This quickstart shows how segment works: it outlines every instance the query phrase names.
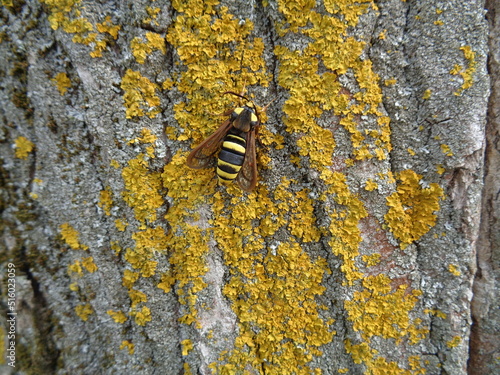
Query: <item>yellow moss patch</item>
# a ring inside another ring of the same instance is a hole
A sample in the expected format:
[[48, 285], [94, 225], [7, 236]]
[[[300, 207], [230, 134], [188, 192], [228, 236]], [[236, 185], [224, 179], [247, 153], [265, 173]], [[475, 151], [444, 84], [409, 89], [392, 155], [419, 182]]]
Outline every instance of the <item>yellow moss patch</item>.
[[428, 188], [423, 188], [420, 184], [422, 176], [410, 170], [406, 170], [399, 173], [399, 183], [395, 192], [386, 198], [389, 209], [384, 218], [394, 236], [401, 241], [401, 246], [403, 249], [418, 239], [430, 230], [436, 224], [436, 215], [433, 213], [440, 210], [439, 200], [445, 196], [443, 190], [437, 183], [430, 183]]
[[34, 144], [26, 138], [22, 136], [19, 136], [15, 141], [15, 157], [21, 159], [25, 160], [28, 158], [28, 154], [32, 152], [34, 148]]
[[363, 276], [357, 269], [354, 263], [355, 258], [359, 255], [359, 245], [362, 241], [361, 232], [358, 226], [360, 220], [367, 216], [367, 212], [362, 201], [355, 194], [351, 193], [346, 181], [346, 176], [338, 172], [332, 172], [329, 170], [324, 170], [320, 178], [328, 184], [328, 189], [320, 199], [325, 200], [330, 196], [334, 197], [334, 201], [342, 207], [338, 209], [331, 209], [328, 213], [331, 219], [329, 227], [329, 231], [333, 238], [328, 242], [334, 254], [341, 257], [343, 261], [341, 268], [348, 284], [352, 285], [354, 281], [362, 278]]
[[409, 359], [409, 365], [411, 370], [411, 374], [414, 375], [424, 375], [428, 372], [427, 371], [424, 367], [423, 369], [421, 363], [422, 361], [420, 357], [421, 356], [410, 356]]
[[189, 363], [184, 363], [183, 366], [184, 371], [184, 375], [192, 375], [192, 372], [190, 368]]

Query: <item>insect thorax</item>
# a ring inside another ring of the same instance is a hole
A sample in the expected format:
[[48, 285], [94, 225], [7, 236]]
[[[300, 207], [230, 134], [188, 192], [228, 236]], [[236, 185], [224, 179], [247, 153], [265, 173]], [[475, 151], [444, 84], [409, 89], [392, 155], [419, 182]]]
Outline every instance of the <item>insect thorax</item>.
[[258, 123], [258, 118], [253, 108], [246, 106], [236, 108], [232, 113], [233, 127], [239, 130], [244, 132], [248, 132], [252, 130]]

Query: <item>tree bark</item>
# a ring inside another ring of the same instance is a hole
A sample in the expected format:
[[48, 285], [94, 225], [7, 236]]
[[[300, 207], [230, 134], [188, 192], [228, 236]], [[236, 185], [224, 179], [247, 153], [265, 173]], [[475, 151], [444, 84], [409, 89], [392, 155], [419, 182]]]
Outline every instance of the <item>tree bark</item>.
[[[0, 29], [0, 140], [1, 278], [0, 330], [5, 346], [1, 371], [14, 374], [192, 374], [494, 374], [499, 372], [498, 233], [499, 152], [498, 147], [498, 6], [495, 1], [294, 1], [237, 1], [183, 2], [3, 0]], [[191, 169], [185, 165], [187, 154], [227, 120], [232, 110], [243, 105], [255, 108], [261, 124], [256, 140], [258, 175], [256, 190], [245, 193], [234, 183], [218, 183], [215, 168]]]

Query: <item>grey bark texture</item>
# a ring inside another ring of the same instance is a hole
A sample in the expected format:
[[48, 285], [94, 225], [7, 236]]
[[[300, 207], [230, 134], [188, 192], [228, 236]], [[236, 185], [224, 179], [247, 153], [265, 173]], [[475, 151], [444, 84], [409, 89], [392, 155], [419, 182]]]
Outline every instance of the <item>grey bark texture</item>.
[[[101, 56], [90, 56], [96, 44], [75, 43], [75, 32], [50, 26], [58, 2], [11, 0], [0, 7], [0, 291], [0, 332], [5, 345], [0, 372], [7, 374], [339, 374], [500, 374], [500, 230], [499, 217], [500, 39], [500, 7], [497, 1], [384, 0], [366, 3], [368, 8], [341, 38], [365, 42], [358, 61], [372, 61], [373, 84], [380, 87], [382, 96], [377, 116], [367, 111], [354, 116], [366, 135], [383, 115], [390, 118], [390, 145], [383, 158], [355, 159], [351, 134], [334, 108], [326, 109], [314, 120], [336, 140], [327, 170], [344, 175], [352, 199], [361, 200], [367, 213], [353, 227], [360, 232], [359, 252], [350, 259], [341, 250], [348, 247], [333, 219], [351, 210], [331, 189], [314, 157], [300, 149], [308, 131], [294, 132], [287, 126], [293, 89], [279, 82], [286, 61], [277, 57], [278, 46], [300, 53], [318, 37], [306, 34], [313, 20], [281, 35], [277, 30], [290, 23], [281, 2], [222, 1], [215, 7], [222, 18], [221, 5], [242, 25], [254, 24], [249, 37], [261, 39], [269, 88], [248, 83], [248, 92], [260, 106], [276, 98], [267, 111], [266, 134], [283, 138], [283, 145], [257, 146], [260, 161], [270, 159], [266, 168], [259, 165], [259, 184], [272, 193], [281, 190], [284, 179], [292, 182], [290, 203], [257, 189], [256, 198], [238, 197], [245, 212], [261, 205], [295, 208], [302, 213], [294, 228], [295, 212], [277, 211], [272, 220], [288, 222], [262, 240], [261, 256], [251, 266], [275, 281], [260, 305], [271, 309], [258, 312], [263, 319], [280, 301], [273, 297], [281, 285], [292, 285], [291, 275], [271, 268], [266, 260], [278, 254], [284, 243], [298, 244], [301, 259], [321, 259], [329, 271], [320, 276], [322, 292], [311, 293], [318, 304], [318, 325], [328, 324], [331, 337], [320, 345], [313, 342], [314, 329], [291, 337], [295, 322], [291, 316], [275, 323], [283, 326], [270, 354], [260, 340], [266, 329], [256, 321], [248, 323], [236, 303], [253, 299], [251, 288], [238, 290], [233, 300], [228, 285], [238, 277], [254, 286], [262, 276], [240, 275], [214, 225], [237, 209], [232, 191], [220, 186], [192, 192], [187, 196], [212, 196], [225, 207], [186, 200], [169, 183], [168, 174], [191, 176], [192, 171], [175, 161], [191, 148], [198, 133], [180, 126], [178, 103], [188, 102], [196, 95], [182, 90], [180, 77], [186, 70], [179, 47], [167, 42], [165, 53], [153, 47], [142, 65], [133, 53], [132, 41], [151, 32], [172, 41], [173, 26], [184, 16], [179, 4], [166, 1], [68, 1], [67, 17], [84, 17], [96, 29], [108, 14], [119, 29], [116, 40], [109, 32]], [[404, 182], [404, 171], [413, 171], [420, 176], [414, 190], [429, 192], [438, 185], [443, 191], [435, 221], [426, 232], [406, 244], [387, 220], [388, 200]], [[141, 116], [126, 116], [124, 79], [132, 68], [155, 85], [159, 101]], [[193, 279], [176, 278], [181, 269], [199, 261], [193, 257], [176, 264], [174, 258], [185, 235], [187, 255], [192, 244], [210, 249], [204, 256], [203, 286], [190, 306]], [[338, 2], [287, 2], [299, 17], [310, 10], [350, 23], [345, 10], [332, 13]], [[354, 102], [366, 90], [347, 62], [347, 70], [334, 72], [342, 91]], [[127, 167], [137, 176], [137, 186], [151, 184], [151, 195], [131, 197]], [[389, 290], [383, 293], [365, 283], [374, 275], [390, 280]], [[186, 207], [191, 216], [184, 224], [170, 221], [177, 207]], [[266, 232], [265, 212], [251, 222], [252, 234]], [[137, 266], [144, 252], [157, 269], [150, 274]], [[142, 248], [137, 235], [157, 228], [166, 234], [146, 239]], [[65, 92], [58, 89], [57, 73], [66, 73], [70, 83]], [[240, 348], [237, 343], [243, 331], [256, 336]], [[183, 225], [199, 228], [202, 237], [189, 237]], [[347, 265], [351, 259], [359, 277], [351, 283]], [[295, 233], [315, 230], [319, 237], [311, 240]], [[217, 101], [228, 88], [221, 85], [210, 101]], [[328, 64], [319, 61], [317, 75], [329, 72]], [[306, 271], [295, 285], [307, 284], [312, 277]], [[254, 243], [241, 232], [243, 251]], [[203, 17], [195, 14], [192, 28], [194, 35]], [[364, 189], [370, 178], [378, 182], [375, 191]], [[130, 165], [141, 154], [146, 157], [136, 170]], [[15, 311], [15, 338], [9, 339], [12, 316]], [[161, 288], [167, 276], [174, 274], [171, 288]], [[182, 321], [194, 310], [198, 324]], [[186, 180], [185, 191], [201, 189], [190, 180]], [[313, 302], [299, 295], [297, 305], [301, 307]], [[113, 313], [122, 311], [126, 320], [118, 323]], [[10, 341], [15, 340], [14, 361], [9, 356]], [[155, 139], [148, 143], [143, 129], [148, 129]], [[409, 325], [397, 321], [400, 308]], [[140, 276], [127, 284], [128, 271]], [[9, 295], [15, 283], [15, 306]], [[395, 184], [377, 174], [396, 177]], [[173, 85], [158, 89], [168, 78]], [[158, 195], [160, 203], [147, 206]], [[243, 256], [235, 262], [244, 263], [250, 258]], [[370, 267], [368, 258], [380, 261]], [[186, 41], [185, 49], [197, 49]], [[206, 125], [214, 131], [218, 123]]]

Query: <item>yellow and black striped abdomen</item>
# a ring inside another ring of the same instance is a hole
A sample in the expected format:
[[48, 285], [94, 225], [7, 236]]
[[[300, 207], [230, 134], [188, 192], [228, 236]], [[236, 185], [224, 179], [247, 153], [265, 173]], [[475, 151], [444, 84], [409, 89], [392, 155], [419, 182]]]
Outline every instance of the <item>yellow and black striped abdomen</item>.
[[230, 133], [225, 136], [218, 158], [217, 169], [217, 173], [220, 179], [228, 181], [234, 180], [237, 176], [243, 164], [246, 150], [246, 140], [242, 136]]

